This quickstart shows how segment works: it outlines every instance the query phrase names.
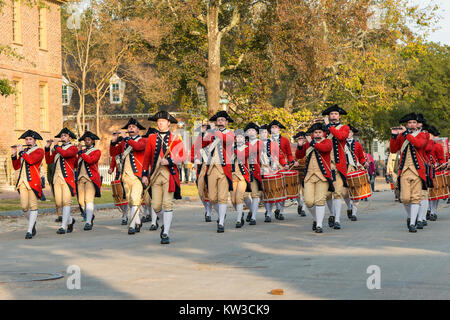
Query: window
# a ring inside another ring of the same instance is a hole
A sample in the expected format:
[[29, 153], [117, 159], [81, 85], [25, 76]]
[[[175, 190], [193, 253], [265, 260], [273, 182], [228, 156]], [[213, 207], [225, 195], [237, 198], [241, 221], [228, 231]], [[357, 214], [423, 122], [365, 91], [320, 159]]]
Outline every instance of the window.
[[38, 32], [39, 36], [39, 48], [42, 49], [47, 49], [47, 13], [46, 8], [39, 8], [39, 28]]
[[48, 87], [47, 83], [40, 83], [39, 88], [39, 95], [40, 117], [40, 126], [41, 130], [46, 131], [50, 130], [49, 129], [49, 124], [48, 103]]
[[374, 141], [373, 147], [374, 153], [377, 153], [378, 151], [378, 142], [379, 141], [375, 140]]
[[62, 105], [64, 106], [68, 106], [70, 104], [69, 99], [68, 86], [64, 84], [62, 87]]
[[120, 103], [120, 98], [119, 83], [113, 83], [111, 87], [112, 89], [112, 99], [113, 103]]
[[15, 43], [20, 43], [22, 42], [21, 33], [21, 12], [20, 0], [12, 0], [12, 21], [13, 31], [12, 29], [13, 41]]
[[23, 126], [23, 115], [22, 94], [22, 80], [14, 80], [13, 82], [14, 94], [13, 98], [14, 116], [14, 128], [17, 130], [21, 130]]

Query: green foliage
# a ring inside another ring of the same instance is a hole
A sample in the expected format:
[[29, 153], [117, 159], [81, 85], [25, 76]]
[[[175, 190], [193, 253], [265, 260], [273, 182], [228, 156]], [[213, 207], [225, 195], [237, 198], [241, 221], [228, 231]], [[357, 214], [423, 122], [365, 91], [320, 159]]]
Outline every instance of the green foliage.
[[6, 96], [6, 97], [13, 93], [13, 89], [10, 84], [8, 80], [6, 79], [0, 79], [0, 95], [2, 96]]

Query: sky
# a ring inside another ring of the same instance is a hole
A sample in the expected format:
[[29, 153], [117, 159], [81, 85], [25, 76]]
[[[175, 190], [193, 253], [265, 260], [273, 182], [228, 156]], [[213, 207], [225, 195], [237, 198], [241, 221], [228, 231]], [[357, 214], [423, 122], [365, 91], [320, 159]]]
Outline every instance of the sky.
[[440, 9], [439, 8], [438, 14], [441, 18], [437, 25], [439, 29], [433, 33], [427, 39], [434, 42], [440, 42], [441, 44], [450, 45], [450, 0], [436, 0], [432, 1], [428, 0], [410, 0], [410, 4], [419, 5], [420, 8], [423, 8], [431, 2], [439, 5]]

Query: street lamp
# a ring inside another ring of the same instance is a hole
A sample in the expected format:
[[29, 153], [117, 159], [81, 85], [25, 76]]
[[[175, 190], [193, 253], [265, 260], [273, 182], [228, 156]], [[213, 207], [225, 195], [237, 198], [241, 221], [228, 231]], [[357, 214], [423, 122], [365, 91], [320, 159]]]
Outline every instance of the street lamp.
[[222, 107], [222, 110], [227, 111], [227, 105], [229, 104], [229, 100], [228, 100], [226, 95], [221, 95], [221, 99], [220, 99], [219, 103]]

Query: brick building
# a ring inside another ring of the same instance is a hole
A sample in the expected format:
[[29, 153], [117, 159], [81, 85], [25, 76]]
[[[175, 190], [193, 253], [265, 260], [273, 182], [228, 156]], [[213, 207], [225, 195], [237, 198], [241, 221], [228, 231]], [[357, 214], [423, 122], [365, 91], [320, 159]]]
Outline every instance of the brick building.
[[[18, 0], [5, 1], [0, 11], [0, 35], [1, 33], [0, 45], [8, 45], [24, 58], [21, 60], [0, 54], [0, 78], [9, 80], [17, 92], [7, 97], [0, 96], [0, 185], [10, 184], [14, 181], [11, 175], [10, 146], [18, 142], [17, 138], [27, 129], [32, 129], [39, 132], [45, 140], [55, 135], [61, 128], [63, 122], [62, 101], [61, 30], [60, 7], [65, 1], [61, 0], [45, 0], [46, 6], [29, 6], [26, 2]], [[39, 143], [43, 146], [43, 142]]]

